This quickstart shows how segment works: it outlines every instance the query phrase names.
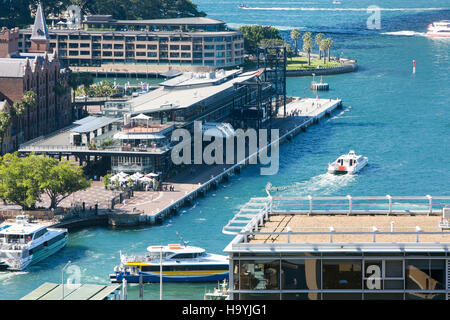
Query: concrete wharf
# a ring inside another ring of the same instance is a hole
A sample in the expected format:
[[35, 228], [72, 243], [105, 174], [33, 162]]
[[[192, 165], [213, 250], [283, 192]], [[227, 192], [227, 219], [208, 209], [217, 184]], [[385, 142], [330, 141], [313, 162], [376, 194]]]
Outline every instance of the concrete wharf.
[[[194, 167], [195, 174], [186, 171], [174, 178], [164, 182], [164, 184], [174, 185], [176, 191], [161, 191], [148, 197], [147, 192], [135, 192], [135, 198], [130, 199], [127, 203], [115, 207], [122, 210], [129, 210], [130, 214], [116, 214], [109, 217], [109, 223], [116, 226], [146, 223], [160, 223], [166, 218], [176, 213], [181, 207], [192, 204], [193, 200], [204, 195], [211, 189], [216, 189], [221, 181], [227, 181], [231, 175], [238, 173], [255, 157], [264, 149], [260, 149], [255, 153], [250, 155], [239, 163], [232, 165], [198, 165]], [[273, 142], [280, 144], [291, 139], [311, 125], [319, 122], [321, 118], [330, 114], [336, 109], [342, 107], [342, 99], [324, 99], [300, 98], [296, 97], [286, 105], [287, 117], [282, 116], [281, 112], [272, 122], [272, 129], [279, 129], [279, 139]], [[271, 144], [268, 144], [266, 148], [270, 148]]]

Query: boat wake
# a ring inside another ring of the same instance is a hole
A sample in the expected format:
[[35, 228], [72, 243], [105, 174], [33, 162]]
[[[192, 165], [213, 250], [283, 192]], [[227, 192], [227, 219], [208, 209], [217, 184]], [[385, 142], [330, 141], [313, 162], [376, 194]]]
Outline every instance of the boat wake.
[[18, 275], [23, 275], [28, 273], [29, 272], [21, 271], [1, 271], [0, 274], [0, 282], [5, 282], [10, 279]]
[[346, 112], [350, 111], [352, 107], [350, 106], [348, 107], [343, 110], [338, 114], [328, 119], [326, 122], [329, 122], [336, 119], [341, 118], [342, 118], [342, 117]]
[[355, 181], [356, 177], [355, 175], [336, 175], [328, 173], [324, 173], [301, 182], [297, 182], [290, 186], [278, 192], [279, 196], [304, 196], [311, 195], [315, 196], [320, 195], [328, 195], [332, 194], [336, 192], [340, 189], [347, 186], [351, 183]]
[[380, 33], [384, 35], [402, 36], [426, 36], [426, 33], [419, 32], [413, 31], [406, 30], [402, 31], [388, 32]]
[[[365, 12], [369, 9], [365, 8], [328, 8], [306, 7], [300, 7], [294, 8], [296, 7], [244, 7], [240, 9], [247, 10], [256, 10], [279, 11], [363, 11]], [[434, 11], [447, 10], [450, 8], [377, 8], [381, 11]]]

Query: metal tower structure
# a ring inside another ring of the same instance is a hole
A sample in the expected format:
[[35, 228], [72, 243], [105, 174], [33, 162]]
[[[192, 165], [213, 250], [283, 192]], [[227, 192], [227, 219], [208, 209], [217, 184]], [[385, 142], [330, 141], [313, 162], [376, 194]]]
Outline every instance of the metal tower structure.
[[264, 47], [259, 47], [257, 51], [257, 76], [250, 80], [234, 84], [232, 119], [234, 128], [250, 128], [261, 129], [259, 128], [270, 126], [270, 119], [278, 114], [279, 107], [284, 107], [284, 113], [286, 113], [286, 48], [283, 46], [268, 46]]

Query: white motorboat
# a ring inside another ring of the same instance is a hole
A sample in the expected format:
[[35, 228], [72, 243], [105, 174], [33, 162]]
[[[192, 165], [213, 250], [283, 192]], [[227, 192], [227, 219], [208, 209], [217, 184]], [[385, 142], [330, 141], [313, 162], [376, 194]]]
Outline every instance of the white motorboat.
[[434, 23], [428, 25], [428, 30], [426, 34], [426, 36], [431, 37], [438, 37], [436, 38], [445, 37], [450, 37], [450, 20], [441, 20], [443, 21], [433, 22]]
[[28, 222], [27, 216], [22, 215], [18, 215], [15, 223], [3, 223], [0, 227], [0, 267], [6, 269], [17, 271], [23, 270], [29, 266], [37, 263], [55, 253], [66, 245], [68, 238], [68, 234], [67, 229], [47, 228], [47, 226], [41, 224]]
[[339, 158], [328, 166], [328, 173], [339, 174], [339, 173], [346, 174], [354, 174], [358, 172], [368, 164], [368, 158], [361, 155], [356, 155], [354, 150], [350, 150], [348, 154], [341, 155]]
[[338, 4], [342, 4], [340, 3], [342, 2], [335, 0], [331, 3], [336, 5]]

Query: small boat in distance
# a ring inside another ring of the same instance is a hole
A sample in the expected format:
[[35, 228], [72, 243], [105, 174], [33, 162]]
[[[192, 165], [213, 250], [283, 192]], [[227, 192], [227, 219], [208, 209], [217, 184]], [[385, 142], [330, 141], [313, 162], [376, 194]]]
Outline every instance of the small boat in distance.
[[438, 38], [443, 37], [450, 37], [450, 20], [441, 20], [443, 21], [433, 22], [434, 23], [428, 25], [428, 30], [426, 34], [426, 36], [430, 37], [434, 37]]
[[334, 174], [354, 174], [358, 172], [368, 164], [368, 158], [361, 155], [356, 155], [354, 150], [350, 150], [348, 154], [341, 155], [339, 158], [328, 166], [328, 172]]
[[68, 238], [68, 233], [67, 229], [48, 228], [44, 225], [36, 223], [29, 223], [26, 215], [17, 215], [15, 223], [5, 223], [0, 226], [0, 268], [16, 271], [21, 271], [25, 269], [29, 266], [37, 263], [55, 253], [66, 245]]
[[248, 6], [244, 4], [240, 4], [239, 6], [238, 4], [238, 8], [250, 8]]
[[336, 0], [334, 0], [332, 3], [332, 4], [337, 5], [337, 4], [341, 4], [341, 2]]
[[160, 282], [161, 270], [162, 267], [162, 282], [203, 282], [228, 280], [229, 264], [227, 256], [208, 253], [202, 248], [189, 246], [184, 241], [184, 245], [176, 244], [169, 244], [165, 246], [149, 246], [146, 253], [142, 255], [126, 255], [120, 253], [121, 265], [114, 268], [114, 273], [110, 274], [110, 281], [114, 283], [121, 283], [124, 278], [130, 283], [138, 283], [141, 276], [143, 282]]

